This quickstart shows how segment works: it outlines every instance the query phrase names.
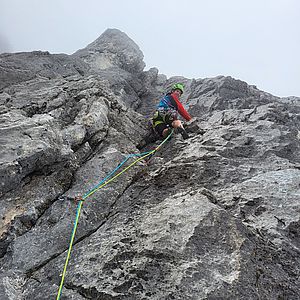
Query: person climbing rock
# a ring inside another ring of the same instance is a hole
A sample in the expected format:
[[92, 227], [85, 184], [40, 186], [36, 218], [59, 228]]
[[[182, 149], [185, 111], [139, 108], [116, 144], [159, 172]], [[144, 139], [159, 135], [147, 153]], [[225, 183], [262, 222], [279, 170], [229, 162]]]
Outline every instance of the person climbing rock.
[[148, 133], [143, 140], [137, 147], [139, 149], [143, 148], [147, 144], [154, 142], [158, 139], [164, 139], [170, 134], [172, 129], [174, 129], [175, 133], [181, 133], [184, 140], [190, 137], [184, 128], [182, 122], [178, 118], [178, 112], [186, 121], [190, 121], [192, 118], [188, 112], [185, 109], [179, 99], [183, 93], [184, 89], [184, 85], [181, 83], [177, 83], [172, 86], [171, 91], [166, 94], [160, 101], [152, 118], [152, 126], [153, 132]]
[[154, 114], [152, 119], [153, 127], [155, 131], [160, 137], [165, 138], [170, 134], [173, 127], [176, 133], [177, 132], [181, 133], [182, 137], [186, 139], [189, 137], [183, 126], [182, 122], [178, 118], [178, 112], [186, 121], [190, 121], [192, 118], [189, 114], [185, 109], [182, 104], [179, 100], [180, 96], [184, 93], [184, 85], [181, 83], [177, 83], [172, 86], [171, 92], [167, 93], [160, 101]]

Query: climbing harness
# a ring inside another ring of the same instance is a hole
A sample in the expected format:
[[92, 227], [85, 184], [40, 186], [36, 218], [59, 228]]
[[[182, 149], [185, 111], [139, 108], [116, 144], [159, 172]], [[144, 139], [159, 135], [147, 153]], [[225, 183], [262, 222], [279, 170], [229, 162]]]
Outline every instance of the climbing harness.
[[171, 125], [173, 121], [177, 119], [177, 112], [174, 110], [157, 110], [154, 114], [152, 120], [153, 128], [160, 124], [166, 124]]
[[[69, 260], [70, 258], [72, 248], [74, 241], [79, 218], [82, 206], [85, 200], [94, 193], [108, 184], [125, 172], [137, 163], [142, 160], [148, 157], [153, 157], [154, 153], [158, 151], [170, 138], [173, 133], [173, 129], [168, 136], [154, 149], [150, 151], [137, 154], [129, 154], [116, 168], [95, 186], [81, 197], [77, 196], [75, 199], [79, 202], [77, 206], [76, 215], [69, 245], [66, 259], [57, 296], [56, 300], [60, 300], [65, 277]], [[116, 174], [115, 174], [131, 157], [139, 157], [123, 170]]]

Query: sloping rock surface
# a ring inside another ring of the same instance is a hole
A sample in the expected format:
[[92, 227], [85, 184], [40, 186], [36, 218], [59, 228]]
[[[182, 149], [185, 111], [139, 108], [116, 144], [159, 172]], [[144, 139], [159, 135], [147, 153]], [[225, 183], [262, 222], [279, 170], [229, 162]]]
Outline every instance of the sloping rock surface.
[[[70, 261], [68, 266], [61, 299], [191, 299], [299, 299], [300, 279], [300, 99], [296, 97], [278, 98], [236, 79], [222, 76], [193, 80], [180, 77], [167, 78], [154, 68], [144, 72], [143, 56], [137, 45], [122, 32], [111, 28], [90, 45], [71, 56], [36, 53], [8, 54], [0, 55], [1, 76], [5, 77], [0, 94], [0, 170], [1, 186], [0, 299], [55, 299], [57, 294], [70, 240], [78, 203], [73, 197], [83, 195], [96, 186], [130, 154], [140, 154], [137, 146], [147, 132], [147, 117], [159, 96], [175, 82], [182, 81], [186, 86], [183, 102], [195, 119], [186, 126], [191, 138], [185, 140], [175, 133], [149, 161], [141, 160], [113, 181], [87, 198], [83, 204]], [[149, 151], [158, 145], [159, 141], [145, 147], [141, 152]], [[43, 65], [46, 57], [51, 66], [51, 72]], [[126, 168], [136, 159], [131, 157], [122, 167]]]
[[0, 54], [0, 90], [13, 84], [18, 83], [39, 77], [51, 78], [64, 77], [76, 74], [84, 75], [89, 70], [89, 66], [82, 61], [77, 60], [65, 54], [51, 54], [46, 51], [35, 51], [31, 52], [23, 52], [11, 54], [11, 53]]

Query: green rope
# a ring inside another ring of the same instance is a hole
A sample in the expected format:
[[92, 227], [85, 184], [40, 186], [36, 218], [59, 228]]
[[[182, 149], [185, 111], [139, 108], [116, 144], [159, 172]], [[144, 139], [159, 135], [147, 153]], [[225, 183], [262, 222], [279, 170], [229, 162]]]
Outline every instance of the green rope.
[[163, 144], [170, 138], [173, 133], [173, 128], [171, 132], [155, 149], [148, 152], [142, 153], [142, 156], [138, 158], [132, 163], [116, 175], [109, 179], [108, 178], [114, 174], [129, 158], [137, 154], [131, 154], [111, 173], [95, 187], [85, 194], [79, 202], [77, 207], [76, 216], [68, 249], [66, 261], [65, 262], [61, 280], [56, 300], [60, 300], [61, 295], [67, 269], [75, 237], [77, 227], [81, 210], [84, 200], [93, 194], [98, 190], [102, 188], [111, 182], [129, 169], [137, 163], [147, 157], [153, 154], [160, 149]]

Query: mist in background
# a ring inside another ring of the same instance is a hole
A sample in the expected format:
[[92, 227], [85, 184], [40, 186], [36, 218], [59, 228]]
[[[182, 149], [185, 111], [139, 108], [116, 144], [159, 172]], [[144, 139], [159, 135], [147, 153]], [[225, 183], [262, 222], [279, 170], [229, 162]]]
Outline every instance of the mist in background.
[[203, 78], [221, 75], [230, 76], [244, 81], [276, 96], [300, 96], [300, 1], [296, 0], [209, 0], [188, 0], [184, 1], [170, 0], [129, 0], [125, 1], [115, 0], [104, 1], [94, 0], [0, 0], [0, 52], [15, 52], [39, 50], [70, 54], [86, 46], [97, 38], [108, 28], [116, 28], [126, 33], [143, 51], [146, 68], [157, 67], [159, 72], [168, 76], [180, 75], [189, 78]]

